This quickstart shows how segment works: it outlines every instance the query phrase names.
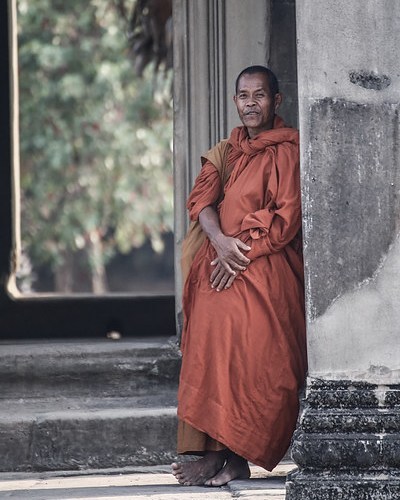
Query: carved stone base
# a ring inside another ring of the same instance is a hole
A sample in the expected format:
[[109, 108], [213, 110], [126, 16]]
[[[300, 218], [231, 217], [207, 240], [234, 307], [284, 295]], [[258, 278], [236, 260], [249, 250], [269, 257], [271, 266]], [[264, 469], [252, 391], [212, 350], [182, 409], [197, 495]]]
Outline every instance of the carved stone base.
[[400, 497], [400, 477], [391, 477], [390, 474], [353, 474], [335, 474], [331, 472], [327, 478], [323, 475], [309, 473], [305, 474], [299, 473], [292, 474], [288, 479], [287, 484], [287, 492], [286, 499], [307, 500], [398, 500]]
[[295, 434], [292, 449], [292, 456], [299, 468], [298, 472], [292, 473], [287, 480], [287, 500], [400, 500], [400, 386], [380, 386], [361, 382], [312, 380], [309, 384], [305, 406], [299, 428]]

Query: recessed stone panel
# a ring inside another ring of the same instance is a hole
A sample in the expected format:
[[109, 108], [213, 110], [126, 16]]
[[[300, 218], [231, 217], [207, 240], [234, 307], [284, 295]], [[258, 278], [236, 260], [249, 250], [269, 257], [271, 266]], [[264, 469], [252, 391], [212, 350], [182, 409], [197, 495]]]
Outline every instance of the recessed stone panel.
[[303, 152], [303, 186], [307, 296], [309, 321], [324, 313], [333, 300], [347, 291], [355, 290], [364, 280], [372, 277], [379, 267], [396, 235], [399, 223], [399, 194], [400, 190], [398, 145], [399, 141], [399, 106], [391, 104], [384, 105], [360, 104], [329, 98], [316, 101], [311, 105], [308, 149]]

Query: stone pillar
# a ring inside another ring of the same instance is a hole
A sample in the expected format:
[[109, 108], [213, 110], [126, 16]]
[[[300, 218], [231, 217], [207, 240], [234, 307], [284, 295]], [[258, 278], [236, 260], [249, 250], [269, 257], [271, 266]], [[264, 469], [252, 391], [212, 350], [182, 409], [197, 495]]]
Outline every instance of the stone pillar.
[[305, 407], [291, 453], [300, 470], [289, 477], [287, 485], [287, 500], [336, 500], [369, 499], [392, 500], [400, 498], [400, 238], [400, 177], [399, 138], [400, 60], [398, 55], [400, 3], [389, 0], [303, 0], [297, 3], [298, 64], [304, 230], [309, 367], [309, 375]]

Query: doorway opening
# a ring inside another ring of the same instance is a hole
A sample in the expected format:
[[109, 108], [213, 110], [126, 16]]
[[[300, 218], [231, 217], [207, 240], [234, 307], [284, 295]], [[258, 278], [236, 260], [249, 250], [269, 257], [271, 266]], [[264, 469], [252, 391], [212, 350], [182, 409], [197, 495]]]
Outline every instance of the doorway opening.
[[172, 1], [148, 2], [141, 0], [73, 0], [68, 2], [49, 0], [33, 1], [15, 0], [18, 36], [19, 166], [19, 191], [17, 195], [20, 224], [16, 229], [19, 253], [16, 281], [18, 291], [25, 296], [43, 294], [104, 294], [113, 293], [146, 294], [174, 294], [173, 244], [172, 104]]

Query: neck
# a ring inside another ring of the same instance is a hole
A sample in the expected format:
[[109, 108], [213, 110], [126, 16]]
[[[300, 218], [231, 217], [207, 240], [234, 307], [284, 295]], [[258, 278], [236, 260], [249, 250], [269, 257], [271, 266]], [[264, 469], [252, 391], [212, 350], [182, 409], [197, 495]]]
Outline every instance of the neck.
[[251, 128], [247, 127], [247, 132], [250, 139], [252, 139], [262, 132], [273, 129], [274, 127], [274, 123], [275, 115], [274, 118], [267, 124], [264, 127], [260, 128]]

